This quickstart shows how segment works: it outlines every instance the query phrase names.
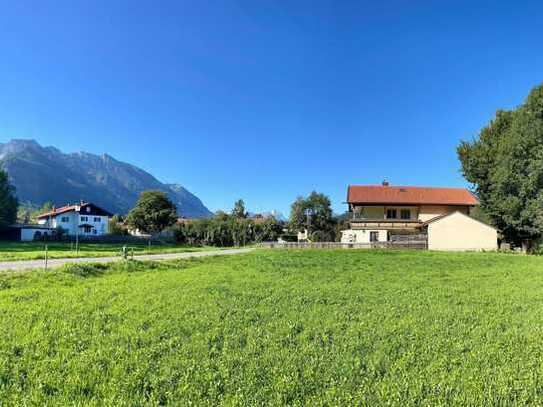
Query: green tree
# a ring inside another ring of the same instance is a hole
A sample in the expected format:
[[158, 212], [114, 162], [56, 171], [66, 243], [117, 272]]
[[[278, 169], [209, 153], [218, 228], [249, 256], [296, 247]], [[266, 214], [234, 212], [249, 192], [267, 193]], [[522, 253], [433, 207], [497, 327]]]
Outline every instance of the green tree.
[[318, 232], [319, 240], [324, 239], [333, 239], [335, 222], [333, 216], [330, 199], [324, 194], [314, 191], [306, 198], [302, 197], [298, 197], [295, 202], [291, 205], [291, 211], [289, 224], [291, 229], [296, 232], [301, 230], [308, 229], [311, 234]]
[[117, 214], [113, 215], [109, 222], [109, 232], [110, 234], [120, 236], [127, 235], [128, 233], [125, 226], [124, 227], [124, 222], [122, 216], [121, 216]]
[[283, 231], [282, 225], [272, 216], [266, 218], [261, 224], [255, 224], [255, 241], [259, 242], [270, 241], [276, 241]]
[[239, 219], [243, 219], [247, 217], [246, 209], [245, 208], [245, 204], [243, 200], [239, 198], [239, 200], [235, 202], [234, 207], [232, 211], [232, 216]]
[[307, 205], [306, 199], [302, 196], [300, 196], [291, 204], [291, 210], [289, 220], [289, 227], [292, 231], [296, 232], [301, 231], [308, 226], [308, 212], [306, 215]]
[[215, 212], [215, 214], [214, 218], [220, 220], [224, 221], [228, 220], [229, 216], [227, 213], [221, 210], [219, 210]]
[[0, 230], [4, 229], [15, 222], [17, 218], [18, 202], [15, 193], [15, 188], [10, 184], [7, 173], [4, 170], [0, 169]]
[[476, 194], [480, 197], [482, 210], [495, 226], [499, 228], [509, 241], [541, 237], [543, 229], [543, 86], [539, 86], [531, 91], [524, 103], [512, 111], [498, 110], [495, 117], [480, 133], [473, 141], [463, 141], [457, 149], [465, 178], [474, 185]]
[[135, 206], [129, 213], [126, 220], [128, 225], [133, 228], [145, 233], [154, 234], [161, 232], [166, 228], [175, 224], [177, 218], [176, 207], [170, 200], [165, 193], [155, 190], [151, 190], [142, 192]]

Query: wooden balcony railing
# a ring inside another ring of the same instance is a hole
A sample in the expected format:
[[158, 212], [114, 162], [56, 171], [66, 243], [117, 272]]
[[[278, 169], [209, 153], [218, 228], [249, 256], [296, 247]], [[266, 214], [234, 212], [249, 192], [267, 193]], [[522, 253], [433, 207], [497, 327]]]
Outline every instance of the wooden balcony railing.
[[365, 222], [370, 223], [370, 222], [389, 223], [421, 223], [421, 221], [412, 218], [408, 219], [392, 218], [372, 218], [363, 216], [363, 214], [351, 213], [348, 218], [348, 220], [353, 221]]

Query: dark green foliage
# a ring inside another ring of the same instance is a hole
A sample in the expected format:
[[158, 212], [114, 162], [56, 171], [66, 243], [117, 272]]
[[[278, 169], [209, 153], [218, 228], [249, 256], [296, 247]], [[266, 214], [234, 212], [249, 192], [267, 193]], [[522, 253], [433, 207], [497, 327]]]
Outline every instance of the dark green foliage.
[[110, 219], [109, 224], [109, 234], [119, 236], [124, 236], [128, 235], [128, 231], [124, 223], [123, 217], [117, 214]]
[[133, 228], [145, 233], [155, 234], [161, 232], [168, 227], [174, 225], [177, 219], [176, 207], [164, 192], [156, 190], [142, 192], [134, 208], [129, 213], [126, 220], [128, 225]]
[[462, 165], [463, 173], [467, 180], [474, 184], [484, 212], [509, 240], [540, 237], [543, 230], [543, 85], [532, 90], [524, 104], [511, 111], [498, 111], [495, 118], [480, 133], [478, 138], [470, 142], [462, 142], [458, 148], [458, 152]]
[[223, 247], [234, 246], [241, 246], [266, 241], [276, 241], [282, 231], [282, 225], [272, 217], [257, 221], [250, 219], [229, 216], [222, 211], [212, 219], [195, 220], [184, 224], [179, 224], [174, 227], [175, 238], [178, 243], [193, 245], [206, 245]]
[[15, 191], [14, 187], [10, 184], [7, 173], [0, 168], [0, 230], [4, 229], [15, 222], [17, 218], [18, 206], [18, 202], [15, 195]]
[[53, 203], [49, 201], [44, 203], [40, 206], [35, 205], [27, 201], [28, 202], [19, 202], [19, 206], [17, 218], [17, 221], [24, 224], [31, 223], [38, 223], [38, 216], [48, 212], [52, 211], [53, 207]]
[[245, 209], [245, 204], [243, 200], [239, 198], [239, 200], [235, 202], [234, 207], [232, 211], [232, 216], [239, 219], [242, 219], [247, 217], [247, 213]]
[[311, 235], [318, 239], [331, 239], [328, 241], [333, 241], [335, 237], [335, 223], [331, 207], [331, 200], [325, 195], [314, 191], [306, 198], [302, 197], [298, 197], [291, 207], [290, 219], [289, 224], [292, 231], [296, 232], [308, 229]]

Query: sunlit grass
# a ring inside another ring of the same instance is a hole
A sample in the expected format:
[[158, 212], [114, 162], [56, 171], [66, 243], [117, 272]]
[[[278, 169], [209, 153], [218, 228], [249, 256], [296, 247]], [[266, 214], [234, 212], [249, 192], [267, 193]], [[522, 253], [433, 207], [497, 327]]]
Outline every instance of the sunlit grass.
[[36, 260], [45, 258], [45, 247], [47, 244], [48, 254], [49, 258], [101, 257], [114, 256], [120, 256], [123, 246], [126, 246], [129, 254], [147, 254], [170, 253], [199, 251], [203, 250], [216, 249], [208, 247], [193, 247], [171, 244], [160, 244], [154, 243], [150, 246], [145, 243], [128, 243], [124, 244], [112, 243], [83, 243], [79, 244], [79, 250], [76, 251], [75, 243], [71, 242], [8, 242], [0, 241], [0, 261], [23, 260]]
[[22, 275], [5, 274], [0, 279], [0, 399], [7, 405], [154, 405], [158, 404], [235, 405], [486, 405], [543, 404], [543, 357], [543, 258], [485, 253], [385, 252], [373, 251], [290, 251], [276, 250], [236, 256], [160, 263], [123, 263], [112, 265], [78, 265], [47, 273], [38, 271]]

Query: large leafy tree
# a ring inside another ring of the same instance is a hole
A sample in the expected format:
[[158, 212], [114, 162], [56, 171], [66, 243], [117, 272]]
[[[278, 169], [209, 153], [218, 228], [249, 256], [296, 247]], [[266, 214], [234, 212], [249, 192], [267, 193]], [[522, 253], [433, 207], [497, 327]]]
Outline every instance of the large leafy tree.
[[458, 153], [462, 166], [463, 175], [473, 184], [481, 202], [482, 210], [503, 233], [510, 240], [542, 237], [543, 228], [543, 85], [532, 90], [523, 104], [511, 111], [498, 110], [495, 117], [481, 132], [478, 137], [471, 141], [461, 143], [458, 148]]
[[7, 173], [4, 170], [0, 169], [0, 230], [4, 229], [16, 221], [17, 217], [18, 207], [18, 203], [17, 199], [15, 195], [15, 188], [10, 184]]
[[245, 208], [245, 204], [243, 200], [239, 198], [239, 200], [235, 202], [234, 207], [232, 211], [232, 216], [239, 219], [243, 219], [247, 217], [246, 209]]
[[153, 190], [142, 192], [135, 206], [129, 213], [126, 220], [127, 224], [131, 227], [146, 233], [154, 234], [162, 231], [166, 228], [175, 224], [177, 217], [176, 208], [164, 192]]
[[290, 221], [289, 221], [291, 229], [295, 231], [300, 231], [307, 228], [311, 234], [315, 234], [319, 236], [318, 240], [329, 239], [333, 239], [333, 232], [335, 223], [332, 212], [330, 199], [324, 194], [314, 191], [306, 198], [299, 196], [291, 206]]

